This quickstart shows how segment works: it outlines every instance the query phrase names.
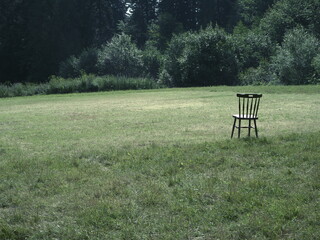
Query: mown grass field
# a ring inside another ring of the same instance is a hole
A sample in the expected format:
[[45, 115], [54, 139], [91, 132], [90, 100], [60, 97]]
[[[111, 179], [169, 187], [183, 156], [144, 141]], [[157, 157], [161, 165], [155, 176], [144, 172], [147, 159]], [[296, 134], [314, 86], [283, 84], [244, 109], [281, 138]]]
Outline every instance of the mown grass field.
[[[109, 92], [101, 93], [38, 96], [0, 99], [0, 239], [320, 239], [320, 233], [320, 90], [319, 86], [222, 87]], [[230, 139], [233, 113], [237, 111], [235, 92], [263, 92], [258, 124], [260, 138]]]

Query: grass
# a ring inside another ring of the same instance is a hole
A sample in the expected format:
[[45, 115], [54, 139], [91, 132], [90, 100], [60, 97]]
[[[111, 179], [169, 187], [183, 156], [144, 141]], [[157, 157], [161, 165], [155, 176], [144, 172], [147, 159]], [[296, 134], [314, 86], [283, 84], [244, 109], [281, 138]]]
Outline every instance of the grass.
[[[320, 195], [320, 127], [317, 123], [320, 115], [319, 86], [300, 87], [225, 87], [154, 90], [24, 97], [0, 99], [0, 239], [317, 239], [320, 235], [319, 199]], [[232, 122], [231, 114], [236, 110], [235, 92], [263, 92], [259, 123], [260, 138], [229, 139]]]

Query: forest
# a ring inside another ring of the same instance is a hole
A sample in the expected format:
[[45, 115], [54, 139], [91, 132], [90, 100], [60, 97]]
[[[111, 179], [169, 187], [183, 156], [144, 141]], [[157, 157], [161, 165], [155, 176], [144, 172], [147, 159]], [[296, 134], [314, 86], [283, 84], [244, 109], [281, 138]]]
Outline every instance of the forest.
[[320, 80], [320, 0], [314, 0], [140, 0], [2, 0], [0, 4], [0, 84], [5, 85], [34, 83], [41, 84], [49, 82], [51, 78], [74, 79], [89, 74], [94, 77], [111, 76], [118, 76], [130, 78], [147, 78], [157, 83], [170, 87], [209, 86], [222, 85], [251, 85], [280, 84], [285, 85], [318, 84]]

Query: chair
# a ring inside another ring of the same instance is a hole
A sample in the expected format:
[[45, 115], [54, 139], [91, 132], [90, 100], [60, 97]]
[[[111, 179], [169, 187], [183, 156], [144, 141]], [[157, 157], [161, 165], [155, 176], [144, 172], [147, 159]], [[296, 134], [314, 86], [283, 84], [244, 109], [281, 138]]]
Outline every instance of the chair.
[[[258, 138], [258, 131], [257, 127], [256, 120], [258, 120], [258, 112], [260, 101], [261, 96], [262, 98], [262, 94], [237, 94], [238, 100], [239, 100], [239, 104], [238, 106], [239, 110], [238, 114], [234, 115], [233, 114], [234, 122], [232, 130], [231, 137], [232, 138], [236, 127], [238, 130], [238, 138], [240, 138], [241, 127], [242, 128], [248, 128], [248, 136], [250, 137], [251, 128], [254, 128], [256, 137]], [[241, 126], [241, 121], [244, 120], [248, 120], [248, 126]], [[254, 122], [254, 127], [250, 126], [252, 121]], [[237, 119], [238, 121], [238, 125], [236, 125]]]

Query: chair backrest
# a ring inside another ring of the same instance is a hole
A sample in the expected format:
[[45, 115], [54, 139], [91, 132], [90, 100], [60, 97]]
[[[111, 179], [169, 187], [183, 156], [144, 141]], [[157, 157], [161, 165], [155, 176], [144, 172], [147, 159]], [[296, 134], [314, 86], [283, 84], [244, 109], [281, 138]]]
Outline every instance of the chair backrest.
[[260, 99], [262, 96], [262, 94], [254, 94], [238, 93], [237, 96], [239, 100], [239, 116], [242, 117], [249, 116], [255, 118], [258, 116], [259, 105], [260, 103]]

